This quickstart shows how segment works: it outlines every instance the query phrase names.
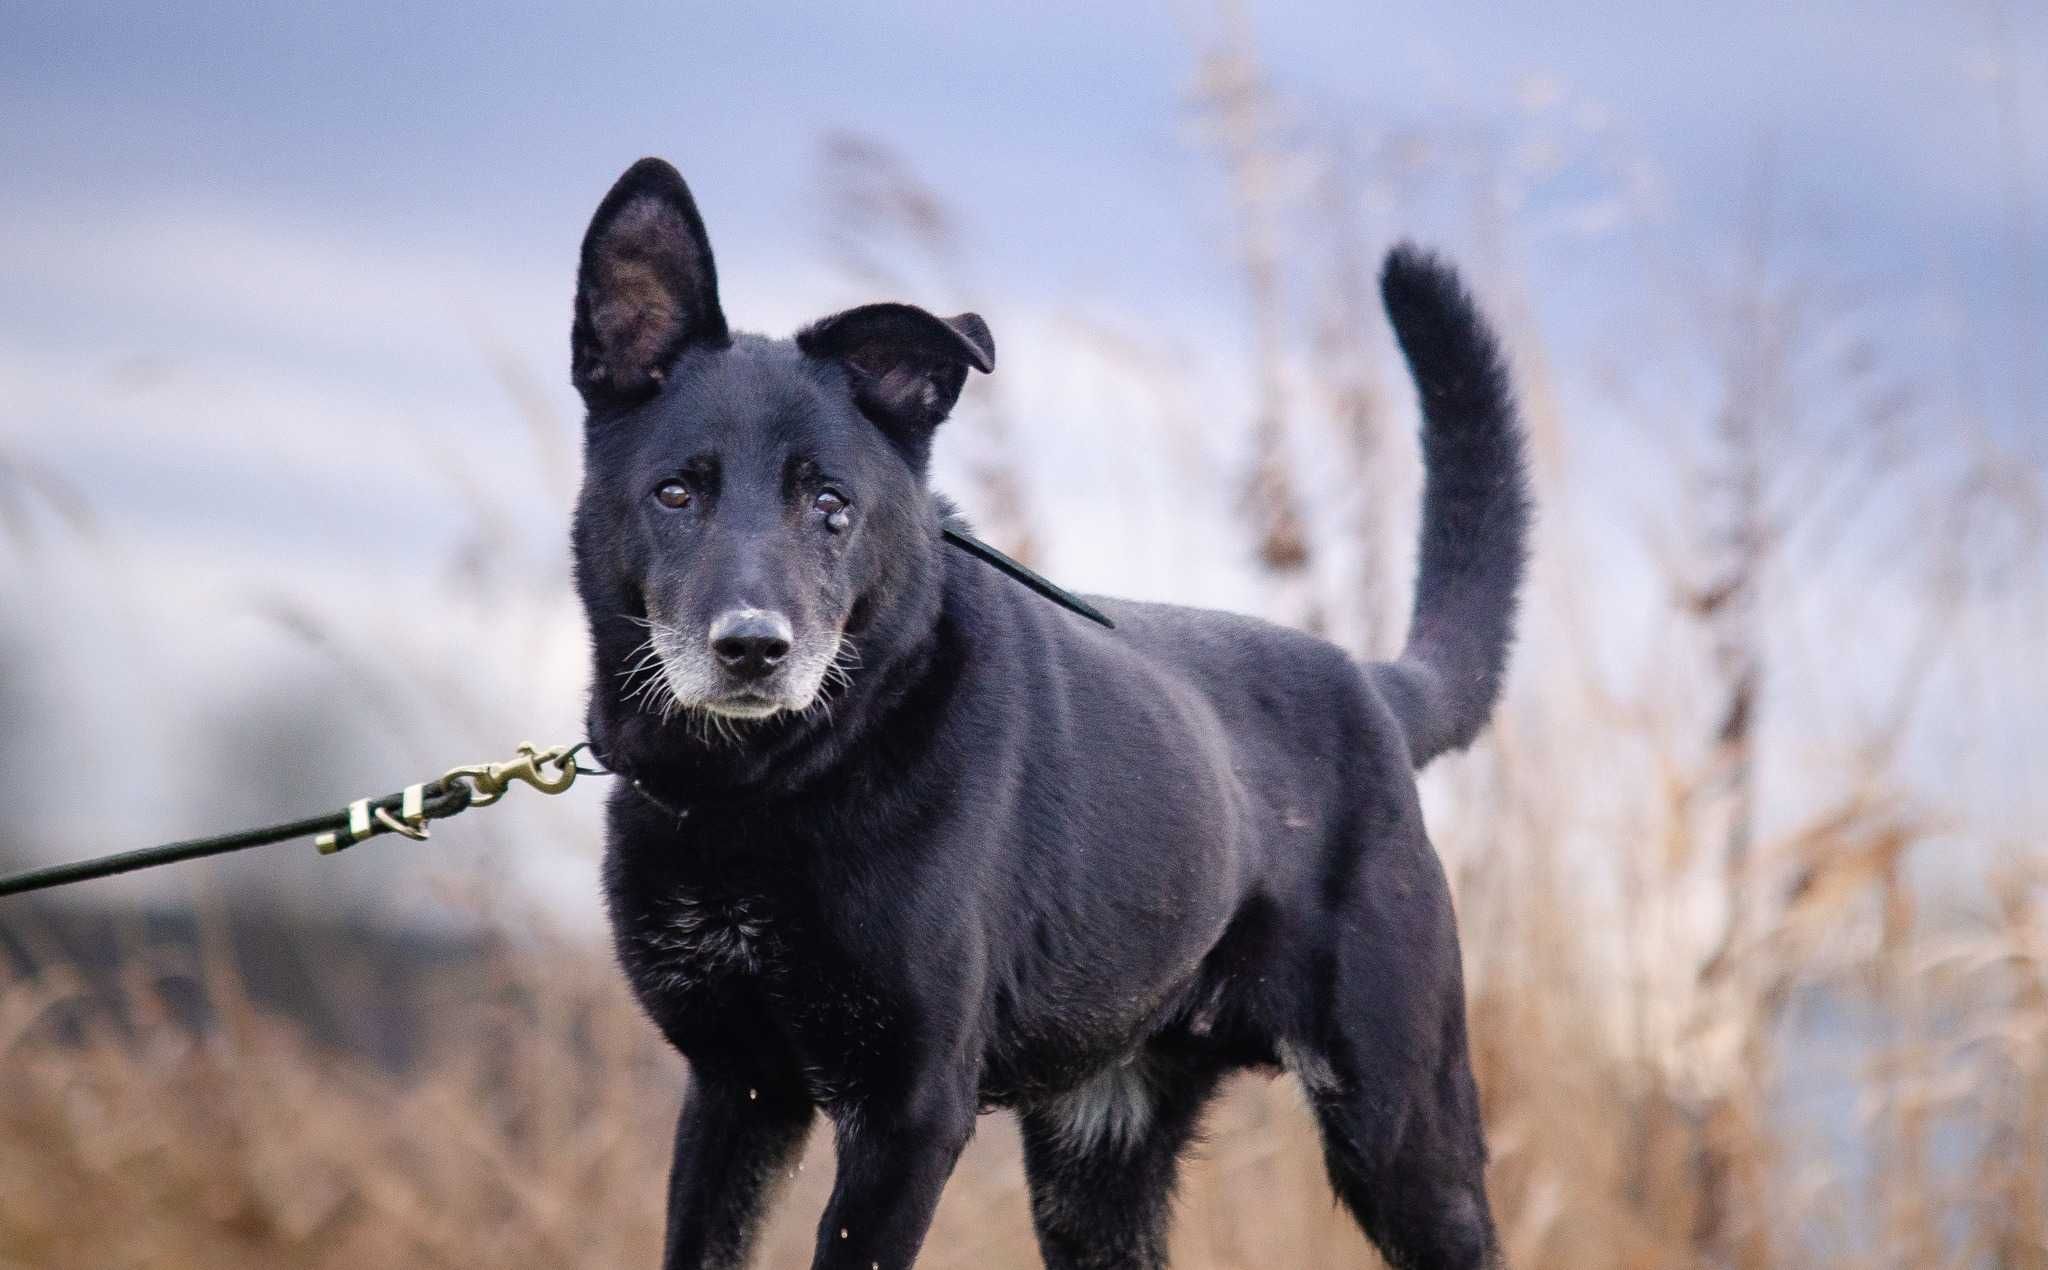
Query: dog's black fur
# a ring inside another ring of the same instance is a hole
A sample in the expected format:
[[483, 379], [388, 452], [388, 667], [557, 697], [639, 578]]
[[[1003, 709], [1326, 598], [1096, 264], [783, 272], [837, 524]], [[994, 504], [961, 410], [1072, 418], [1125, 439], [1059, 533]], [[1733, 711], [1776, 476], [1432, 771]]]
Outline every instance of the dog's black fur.
[[1221, 1079], [1239, 1068], [1284, 1066], [1302, 1082], [1319, 1121], [1336, 1194], [1398, 1267], [1472, 1267], [1496, 1262], [1451, 900], [1419, 811], [1413, 769], [1470, 741], [1490, 713], [1503, 673], [1528, 515], [1520, 438], [1497, 346], [1449, 268], [1408, 247], [1388, 256], [1383, 297], [1422, 394], [1428, 467], [1420, 579], [1409, 646], [1399, 662], [1362, 666], [1327, 642], [1240, 616], [1103, 599], [1117, 629], [1093, 627], [941, 544], [951, 508], [925, 484], [930, 442], [971, 369], [992, 370], [994, 344], [982, 320], [881, 304], [824, 319], [788, 341], [728, 333], [703, 225], [681, 177], [652, 159], [630, 168], [599, 208], [584, 243], [573, 336], [574, 378], [590, 409], [574, 553], [596, 654], [590, 736], [624, 781], [611, 798], [605, 880], [619, 957], [647, 1011], [689, 1062], [689, 1086], [675, 1139], [666, 1267], [739, 1266], [764, 1207], [821, 1108], [836, 1128], [838, 1167], [814, 1266], [899, 1270], [914, 1261], [941, 1190], [982, 1109], [1010, 1107], [1022, 1118], [1032, 1214], [1049, 1267], [1162, 1267], [1176, 1163]]

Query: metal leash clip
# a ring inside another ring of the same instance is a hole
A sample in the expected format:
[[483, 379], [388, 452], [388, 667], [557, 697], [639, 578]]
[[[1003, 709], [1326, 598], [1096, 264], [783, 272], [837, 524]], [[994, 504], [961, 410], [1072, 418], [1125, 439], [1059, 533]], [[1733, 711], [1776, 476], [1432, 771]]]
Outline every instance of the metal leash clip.
[[[530, 743], [520, 745], [518, 759], [452, 768], [434, 783], [408, 785], [399, 797], [396, 814], [385, 800], [359, 799], [348, 805], [348, 827], [318, 834], [314, 842], [321, 854], [332, 854], [381, 833], [392, 832], [418, 842], [430, 839], [429, 819], [454, 814], [455, 810], [488, 805], [499, 800], [514, 782], [523, 782], [546, 794], [565, 792], [583, 770], [575, 760], [588, 743], [542, 749]], [[446, 796], [460, 789], [464, 794], [452, 810], [441, 805]], [[433, 790], [437, 808], [430, 814], [427, 805], [429, 788]]]
[[470, 806], [484, 806], [498, 800], [514, 780], [522, 781], [545, 794], [558, 794], [570, 788], [580, 770], [575, 758], [584, 745], [539, 749], [528, 742], [519, 747], [520, 757], [509, 761], [452, 768], [440, 780], [443, 787], [452, 787], [458, 783], [467, 783], [471, 791]]

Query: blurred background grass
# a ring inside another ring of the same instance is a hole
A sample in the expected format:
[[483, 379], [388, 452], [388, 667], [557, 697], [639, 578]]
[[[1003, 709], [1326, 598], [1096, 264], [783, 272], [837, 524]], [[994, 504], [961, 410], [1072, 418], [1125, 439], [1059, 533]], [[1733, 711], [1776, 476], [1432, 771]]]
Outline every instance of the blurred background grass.
[[[910, 5], [875, 18], [606, 10], [574, 23], [465, 14], [11, 11], [0, 152], [12, 169], [0, 310], [0, 866], [294, 816], [578, 729], [585, 656], [563, 550], [578, 426], [560, 363], [576, 234], [609, 177], [642, 150], [668, 153], [698, 187], [739, 324], [779, 331], [846, 302], [890, 296], [985, 313], [1005, 353], [942, 436], [940, 475], [993, 539], [1075, 585], [1252, 610], [1381, 655], [1403, 635], [1417, 484], [1412, 402], [1370, 290], [1378, 250], [1409, 233], [1456, 255], [1508, 336], [1540, 462], [1541, 534], [1510, 700], [1486, 741], [1427, 777], [1431, 822], [1457, 888], [1497, 1210], [1515, 1266], [2048, 1266], [2048, 709], [2042, 177], [2048, 170], [2048, 49], [2030, 7], [1963, 4], [1619, 17], [1594, 6], [1477, 8], [1379, 23], [1318, 6], [967, 15]], [[654, 1265], [679, 1065], [624, 996], [595, 919], [596, 790], [454, 822], [427, 847], [384, 841], [327, 861], [290, 848], [77, 891], [0, 912], [0, 1266]], [[1331, 1201], [1294, 1087], [1246, 1077], [1219, 1107], [1180, 1204], [1177, 1266], [1371, 1265]], [[950, 1188], [922, 1265], [1035, 1266], [1009, 1121], [990, 1116]], [[830, 1168], [820, 1133], [760, 1261], [802, 1265]]]

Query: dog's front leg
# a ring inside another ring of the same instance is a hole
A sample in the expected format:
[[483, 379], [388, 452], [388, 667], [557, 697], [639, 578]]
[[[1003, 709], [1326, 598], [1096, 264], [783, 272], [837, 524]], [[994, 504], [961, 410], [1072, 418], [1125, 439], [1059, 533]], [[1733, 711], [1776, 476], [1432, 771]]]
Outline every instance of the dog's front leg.
[[715, 1079], [693, 1072], [678, 1121], [670, 1181], [664, 1270], [735, 1270], [744, 1265], [766, 1203], [788, 1172], [807, 1135], [814, 1109], [801, 1091]]
[[944, 1186], [973, 1129], [977, 1107], [970, 1081], [958, 1089], [953, 1082], [932, 1082], [899, 1098], [865, 1100], [859, 1107], [837, 1117], [837, 1181], [821, 1223], [813, 1270], [906, 1270], [914, 1263]]

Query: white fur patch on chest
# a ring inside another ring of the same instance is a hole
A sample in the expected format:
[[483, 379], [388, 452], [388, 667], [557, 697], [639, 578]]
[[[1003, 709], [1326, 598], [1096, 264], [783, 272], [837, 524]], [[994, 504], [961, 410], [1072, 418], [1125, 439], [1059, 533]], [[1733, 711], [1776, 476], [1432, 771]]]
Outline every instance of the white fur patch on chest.
[[661, 922], [640, 936], [652, 968], [670, 987], [688, 986], [722, 974], [754, 974], [763, 970], [768, 921], [755, 905], [744, 899], [713, 901], [687, 893], [678, 893], [665, 905]]

